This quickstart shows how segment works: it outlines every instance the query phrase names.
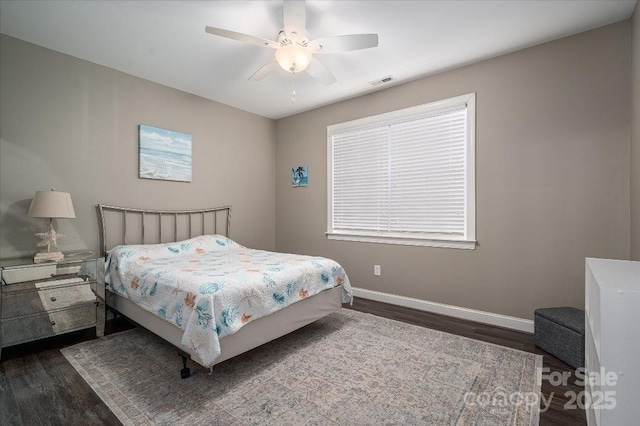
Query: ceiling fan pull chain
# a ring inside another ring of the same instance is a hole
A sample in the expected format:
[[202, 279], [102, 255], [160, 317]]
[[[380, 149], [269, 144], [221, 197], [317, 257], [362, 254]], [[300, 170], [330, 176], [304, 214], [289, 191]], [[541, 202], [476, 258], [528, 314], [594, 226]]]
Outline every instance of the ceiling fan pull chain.
[[292, 92], [291, 103], [294, 104], [295, 104], [295, 98], [296, 94], [295, 89], [295, 75], [296, 74], [292, 73]]

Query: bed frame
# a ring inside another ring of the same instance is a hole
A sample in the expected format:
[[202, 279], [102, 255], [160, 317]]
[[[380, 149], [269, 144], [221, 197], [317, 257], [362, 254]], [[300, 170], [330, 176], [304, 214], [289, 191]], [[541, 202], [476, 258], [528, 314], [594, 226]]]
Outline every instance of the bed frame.
[[[145, 244], [173, 242], [209, 233], [214, 233], [230, 236], [231, 206], [193, 210], [153, 210], [110, 206], [99, 204], [98, 209], [101, 238], [101, 255], [105, 256], [108, 250], [118, 244]], [[292, 304], [272, 314], [249, 323], [233, 334], [220, 339], [221, 353], [215, 363], [219, 363], [296, 330], [338, 310], [342, 307], [342, 288], [338, 286]], [[202, 365], [201, 361], [193, 351], [181, 344], [183, 331], [178, 327], [155, 315], [139, 307], [128, 299], [106, 289], [105, 302], [108, 309], [116, 315], [120, 314], [152, 332], [176, 347], [183, 361], [182, 378], [189, 377], [190, 371], [186, 363], [188, 358]]]

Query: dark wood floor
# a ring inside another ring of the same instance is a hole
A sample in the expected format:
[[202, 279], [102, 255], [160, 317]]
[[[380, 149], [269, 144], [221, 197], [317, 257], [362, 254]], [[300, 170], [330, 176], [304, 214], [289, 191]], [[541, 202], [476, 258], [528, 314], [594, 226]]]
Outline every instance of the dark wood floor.
[[59, 348], [77, 343], [95, 337], [95, 331], [89, 333], [82, 331], [59, 337], [3, 349], [0, 365], [0, 425], [120, 425], [120, 422], [60, 352]]
[[[119, 421], [61, 354], [59, 348], [96, 336], [85, 332], [16, 347], [3, 350], [0, 366], [0, 425], [119, 425]], [[544, 367], [548, 367], [551, 372], [573, 372], [572, 368], [556, 358], [535, 347], [532, 335], [511, 330], [420, 311], [357, 298], [352, 309], [455, 334], [538, 354], [544, 355]], [[545, 400], [551, 398], [551, 406], [547, 411], [541, 412], [540, 425], [586, 425], [584, 410], [568, 410], [563, 407], [569, 399], [564, 395], [567, 391], [579, 392], [583, 389], [576, 386], [573, 373], [568, 386], [552, 386], [548, 380], [543, 380], [542, 389]], [[116, 329], [107, 325], [107, 332], [116, 332], [129, 327], [121, 322]]]

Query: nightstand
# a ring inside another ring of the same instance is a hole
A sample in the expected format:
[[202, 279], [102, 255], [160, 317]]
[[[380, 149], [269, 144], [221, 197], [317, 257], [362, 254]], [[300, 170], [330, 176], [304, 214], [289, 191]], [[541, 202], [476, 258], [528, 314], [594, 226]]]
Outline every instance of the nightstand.
[[102, 336], [104, 332], [105, 307], [104, 302], [104, 260], [94, 257], [72, 255], [59, 262], [41, 263], [35, 264], [32, 259], [0, 260], [0, 357], [2, 348], [74, 331], [96, 327], [96, 336]]

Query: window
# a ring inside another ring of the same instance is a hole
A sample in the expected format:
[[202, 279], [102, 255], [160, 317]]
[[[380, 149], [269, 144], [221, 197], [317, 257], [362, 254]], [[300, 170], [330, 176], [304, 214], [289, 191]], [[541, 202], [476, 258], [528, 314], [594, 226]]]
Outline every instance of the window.
[[328, 239], [473, 249], [475, 245], [475, 93], [340, 124], [328, 126]]

